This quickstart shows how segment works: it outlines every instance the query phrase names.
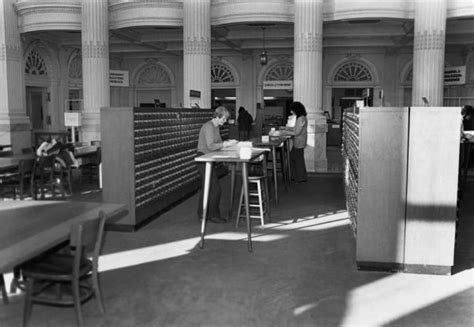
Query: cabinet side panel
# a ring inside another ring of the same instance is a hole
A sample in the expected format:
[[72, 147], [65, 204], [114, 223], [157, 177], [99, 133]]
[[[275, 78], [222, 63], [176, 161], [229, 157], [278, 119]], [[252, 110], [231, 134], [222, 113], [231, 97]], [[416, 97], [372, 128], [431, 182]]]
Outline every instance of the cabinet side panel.
[[123, 107], [119, 108], [101, 108], [101, 137], [102, 153], [103, 187], [102, 193], [103, 201], [124, 204], [128, 206], [128, 215], [116, 222], [116, 224], [131, 225], [135, 225], [135, 209], [134, 142], [133, 108], [129, 107]]
[[360, 118], [358, 206], [357, 235], [357, 262], [398, 264], [403, 263], [406, 178], [408, 123], [408, 108], [363, 108], [360, 112]]
[[461, 116], [460, 112], [461, 108], [455, 107], [411, 107], [410, 112], [410, 124], [407, 198], [407, 209], [405, 263], [411, 265], [452, 266], [454, 259], [455, 227], [457, 200]]

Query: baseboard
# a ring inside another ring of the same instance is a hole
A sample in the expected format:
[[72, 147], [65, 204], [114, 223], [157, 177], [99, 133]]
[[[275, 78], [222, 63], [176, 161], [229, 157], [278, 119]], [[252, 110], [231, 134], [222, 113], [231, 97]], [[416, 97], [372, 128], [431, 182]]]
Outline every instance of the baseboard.
[[403, 271], [403, 264], [399, 263], [385, 262], [375, 262], [361, 261], [357, 261], [357, 266], [358, 270], [371, 271], [397, 272]]
[[409, 264], [405, 264], [404, 267], [404, 272], [407, 273], [423, 274], [440, 275], [451, 275], [452, 271], [452, 266], [431, 265]]

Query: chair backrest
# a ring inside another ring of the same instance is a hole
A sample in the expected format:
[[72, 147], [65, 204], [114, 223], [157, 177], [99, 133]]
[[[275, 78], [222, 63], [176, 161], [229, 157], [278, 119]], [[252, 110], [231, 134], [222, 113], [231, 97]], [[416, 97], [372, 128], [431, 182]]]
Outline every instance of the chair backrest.
[[30, 154], [34, 153], [34, 149], [32, 147], [28, 147], [26, 148], [22, 148], [22, 153], [25, 154]]
[[101, 145], [101, 141], [99, 140], [92, 140], [91, 142], [91, 146], [96, 146], [100, 147]]
[[33, 171], [36, 160], [35, 158], [30, 158], [32, 159], [23, 159], [19, 161], [19, 167], [18, 169], [19, 173], [24, 175]]
[[105, 221], [106, 217], [104, 212], [100, 210], [98, 217], [85, 220], [73, 225], [70, 232], [70, 246], [75, 249], [77, 259], [80, 259], [83, 255], [92, 254], [94, 264], [96, 265], [101, 250]]
[[42, 156], [37, 159], [38, 161], [38, 167], [41, 168], [49, 168], [54, 167], [55, 160], [55, 156], [53, 155], [49, 156]]

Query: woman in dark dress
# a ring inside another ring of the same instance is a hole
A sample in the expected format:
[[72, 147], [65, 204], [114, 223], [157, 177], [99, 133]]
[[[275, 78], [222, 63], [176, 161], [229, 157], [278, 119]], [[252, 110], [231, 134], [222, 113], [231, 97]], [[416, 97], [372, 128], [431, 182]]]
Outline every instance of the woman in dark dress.
[[291, 175], [295, 182], [300, 183], [307, 181], [307, 175], [304, 158], [304, 149], [307, 143], [307, 125], [306, 110], [303, 104], [299, 102], [293, 102], [290, 106], [291, 113], [296, 116], [295, 127], [285, 127], [285, 129], [281, 131], [282, 135], [288, 135], [293, 136], [293, 146], [290, 153], [291, 167]]

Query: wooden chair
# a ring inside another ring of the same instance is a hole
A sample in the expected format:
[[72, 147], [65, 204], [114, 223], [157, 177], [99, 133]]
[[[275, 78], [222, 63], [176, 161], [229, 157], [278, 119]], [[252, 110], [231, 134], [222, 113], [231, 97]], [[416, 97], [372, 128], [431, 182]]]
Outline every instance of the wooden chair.
[[21, 267], [26, 288], [23, 322], [24, 327], [28, 325], [30, 319], [33, 304], [43, 304], [57, 306], [74, 306], [78, 326], [83, 326], [83, 319], [80, 305], [94, 296], [97, 298], [101, 314], [105, 313], [100, 287], [98, 271], [98, 260], [102, 245], [105, 220], [105, 215], [101, 210], [98, 217], [80, 222], [72, 226], [70, 231], [69, 252], [63, 251], [40, 257], [27, 263]]
[[45, 156], [38, 159], [35, 165], [34, 172], [32, 176], [32, 183], [34, 198], [36, 199], [39, 192], [41, 196], [41, 200], [45, 198], [45, 191], [49, 191], [54, 199], [58, 190], [63, 199], [65, 196], [65, 188], [67, 187], [70, 193], [72, 194], [72, 171], [71, 167], [64, 167], [58, 162], [56, 160], [55, 156]]
[[84, 177], [85, 179], [87, 176], [90, 181], [94, 180], [94, 178], [98, 178], [100, 174], [101, 154], [101, 150], [102, 149], [98, 148], [93, 157], [92, 157], [85, 163], [80, 166], [81, 174], [81, 183]]
[[[13, 196], [13, 199], [16, 199], [17, 189], [19, 192], [20, 200], [24, 200], [25, 184], [31, 181], [31, 176], [33, 172], [34, 166], [36, 160], [34, 157], [30, 159], [23, 159], [19, 161], [19, 165], [17, 170], [13, 172], [6, 173], [0, 174], [0, 187], [3, 191], [6, 189], [10, 191]], [[32, 190], [31, 183], [30, 185], [30, 190]], [[1, 194], [9, 194], [4, 192]]]

